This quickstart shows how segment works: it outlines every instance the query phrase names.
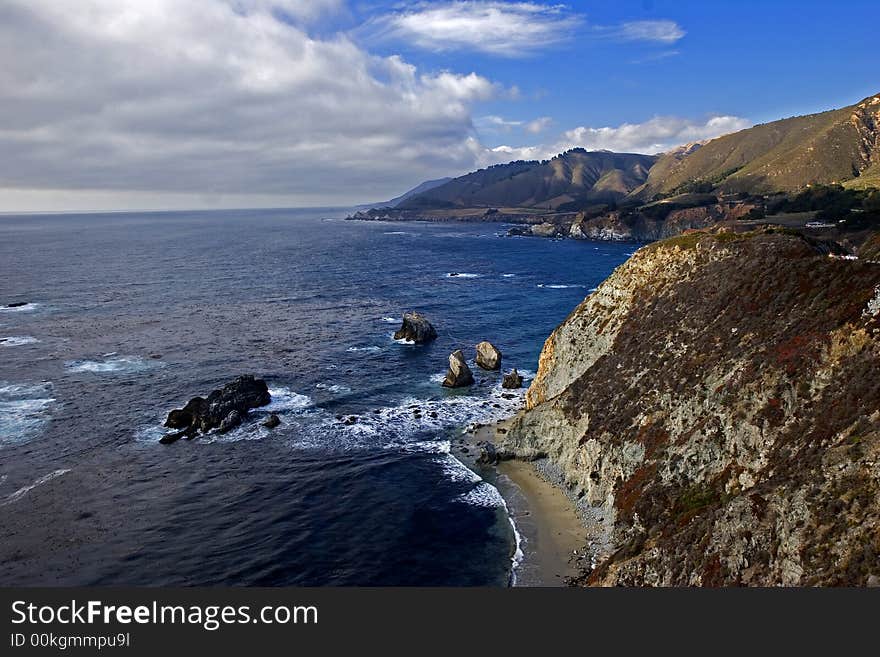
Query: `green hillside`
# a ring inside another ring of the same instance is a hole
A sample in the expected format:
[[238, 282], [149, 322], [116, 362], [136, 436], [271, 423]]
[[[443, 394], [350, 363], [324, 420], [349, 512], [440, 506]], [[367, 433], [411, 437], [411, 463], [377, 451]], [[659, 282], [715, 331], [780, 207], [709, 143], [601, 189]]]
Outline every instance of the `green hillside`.
[[786, 119], [758, 126], [712, 140], [684, 157], [677, 150], [663, 156], [652, 169], [645, 185], [635, 192], [642, 199], [702, 187], [715, 186], [724, 191], [757, 193], [777, 191], [793, 191], [815, 184], [845, 183], [862, 178], [877, 180], [880, 171], [880, 94], [849, 107], [816, 114]]
[[547, 209], [556, 209], [563, 205], [620, 200], [647, 181], [648, 172], [657, 160], [656, 156], [633, 154], [621, 154], [604, 151], [589, 152], [583, 149], [574, 149], [547, 161], [521, 161], [494, 166], [465, 175], [410, 199], [399, 205], [401, 209], [472, 207], [529, 207]]

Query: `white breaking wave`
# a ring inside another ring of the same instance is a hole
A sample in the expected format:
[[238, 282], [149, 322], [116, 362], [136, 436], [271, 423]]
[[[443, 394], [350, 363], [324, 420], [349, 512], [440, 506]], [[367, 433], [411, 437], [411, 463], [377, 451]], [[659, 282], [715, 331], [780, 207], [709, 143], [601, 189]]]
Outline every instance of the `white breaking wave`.
[[377, 346], [368, 346], [358, 347], [352, 346], [347, 349], [348, 352], [356, 353], [363, 352], [376, 352], [381, 351], [381, 347]]
[[70, 469], [59, 469], [39, 478], [32, 483], [19, 489], [5, 498], [0, 506], [4, 506], [16, 502], [34, 489], [46, 483], [71, 471]]
[[339, 384], [317, 383], [316, 388], [339, 394], [346, 394], [351, 392], [351, 389], [349, 387]]
[[9, 336], [7, 337], [0, 338], [0, 346], [19, 346], [41, 342], [37, 338], [30, 336]]
[[484, 275], [476, 273], [468, 273], [450, 272], [445, 275], [446, 278], [454, 278], [471, 279], [480, 278]]
[[402, 321], [393, 317], [383, 317], [382, 316], [381, 321], [387, 323], [397, 323]]
[[516, 585], [516, 571], [524, 558], [523, 539], [510, 512], [506, 502], [497, 488], [484, 480], [457, 459], [449, 455], [448, 457], [452, 461], [444, 461], [442, 465], [446, 474], [453, 481], [469, 482], [475, 484], [470, 490], [458, 496], [453, 500], [470, 505], [493, 509], [502, 509], [510, 524], [514, 539], [514, 550], [511, 556], [511, 566], [510, 581], [511, 585]]
[[161, 367], [165, 364], [155, 360], [147, 360], [139, 357], [128, 356], [105, 358], [101, 360], [77, 360], [65, 362], [70, 372], [83, 373], [112, 374], [128, 374], [146, 371], [157, 367]]
[[35, 310], [39, 304], [35, 303], [27, 303], [20, 306], [11, 307], [7, 305], [0, 306], [0, 312], [29, 312]]
[[587, 286], [582, 285], [568, 284], [537, 284], [537, 288], [558, 289], [583, 288]]
[[53, 386], [48, 382], [37, 384], [12, 384], [0, 381], [0, 446], [24, 443], [30, 440], [42, 431], [43, 427], [50, 419], [50, 407], [56, 401], [52, 396]]
[[505, 278], [512, 278], [516, 276], [516, 274], [510, 273], [509, 273], [502, 274], [502, 277]]

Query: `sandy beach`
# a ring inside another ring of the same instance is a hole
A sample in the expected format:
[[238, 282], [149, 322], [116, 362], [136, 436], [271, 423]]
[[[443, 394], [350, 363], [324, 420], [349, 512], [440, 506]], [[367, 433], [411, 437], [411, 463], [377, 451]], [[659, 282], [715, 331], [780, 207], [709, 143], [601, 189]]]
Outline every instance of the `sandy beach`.
[[511, 516], [521, 537], [522, 560], [516, 570], [516, 586], [566, 586], [566, 579], [579, 573], [578, 557], [582, 555], [586, 541], [586, 529], [573, 504], [561, 489], [544, 478], [532, 463], [514, 460], [501, 462], [497, 466], [481, 468], [474, 463], [479, 453], [478, 443], [484, 441], [498, 442], [500, 437], [498, 430], [506, 431], [509, 420], [480, 427], [465, 434], [463, 443], [458, 445], [455, 454], [470, 466], [480, 469], [485, 478], [495, 485], [506, 501]]

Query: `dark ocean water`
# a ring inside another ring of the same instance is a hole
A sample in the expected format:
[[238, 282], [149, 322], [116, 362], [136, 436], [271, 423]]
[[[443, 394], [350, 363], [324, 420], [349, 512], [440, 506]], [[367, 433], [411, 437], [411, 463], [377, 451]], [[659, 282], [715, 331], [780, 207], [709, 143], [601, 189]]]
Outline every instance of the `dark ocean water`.
[[[502, 397], [499, 375], [477, 372], [478, 385], [462, 392], [439, 387], [449, 351], [490, 339], [504, 351], [504, 365], [533, 373], [543, 341], [554, 327], [635, 248], [631, 245], [502, 237], [503, 225], [346, 223], [339, 213], [311, 211], [237, 211], [229, 212], [0, 217], [0, 305], [27, 301], [25, 308], [0, 310], [0, 585], [506, 585], [509, 581], [517, 541], [498, 491], [449, 455], [449, 439], [469, 423], [507, 415], [521, 401]], [[268, 380], [274, 403], [234, 433], [164, 446], [157, 443], [166, 411], [243, 373], [252, 373]], [[419, 309], [432, 319], [441, 337], [426, 348], [397, 344], [390, 338], [406, 309]], [[284, 424], [273, 432], [258, 426], [261, 415], [277, 410]], [[346, 427], [336, 416], [360, 415], [359, 423]], [[413, 418], [413, 405], [423, 410], [422, 419]]]

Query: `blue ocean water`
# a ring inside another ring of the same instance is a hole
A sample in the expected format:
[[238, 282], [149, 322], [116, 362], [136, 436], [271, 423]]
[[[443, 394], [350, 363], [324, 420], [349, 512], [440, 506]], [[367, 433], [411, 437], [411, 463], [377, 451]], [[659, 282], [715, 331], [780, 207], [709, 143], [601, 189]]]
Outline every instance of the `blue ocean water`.
[[[507, 585], [517, 541], [498, 491], [449, 454], [449, 441], [467, 424], [509, 415], [522, 399], [500, 388], [500, 375], [476, 371], [475, 387], [451, 392], [440, 387], [449, 352], [460, 347], [472, 358], [474, 344], [488, 338], [504, 351], [504, 367], [534, 373], [542, 344], [553, 328], [634, 249], [633, 245], [505, 237], [501, 224], [366, 223], [342, 221], [343, 211], [290, 210], [0, 217], [0, 527], [0, 585]], [[166, 411], [243, 373], [266, 378], [274, 401], [233, 434], [159, 445]], [[406, 309], [419, 309], [433, 321], [441, 337], [428, 347], [398, 344], [390, 337]], [[284, 424], [273, 432], [259, 426], [261, 416], [277, 411]]]

